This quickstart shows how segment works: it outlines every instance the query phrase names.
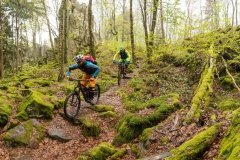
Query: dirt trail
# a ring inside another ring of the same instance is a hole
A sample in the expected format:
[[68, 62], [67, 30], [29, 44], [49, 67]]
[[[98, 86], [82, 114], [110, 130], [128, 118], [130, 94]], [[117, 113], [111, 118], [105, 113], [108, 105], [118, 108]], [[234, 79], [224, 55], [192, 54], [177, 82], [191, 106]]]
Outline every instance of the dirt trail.
[[[87, 117], [100, 124], [101, 131], [99, 137], [95, 138], [91, 137], [84, 137], [82, 134], [81, 125], [75, 125], [65, 119], [61, 115], [64, 109], [56, 110], [53, 115], [53, 119], [49, 120], [38, 120], [43, 124], [46, 129], [46, 134], [49, 129], [55, 128], [60, 129], [72, 140], [64, 143], [46, 136], [44, 140], [39, 144], [31, 144], [31, 146], [25, 147], [16, 147], [14, 148], [3, 144], [3, 141], [0, 141], [0, 159], [3, 160], [72, 160], [77, 158], [81, 154], [97, 145], [102, 142], [111, 142], [115, 136], [115, 128], [117, 120], [115, 117], [115, 119], [110, 117], [105, 118], [99, 116], [99, 113], [90, 109], [90, 105], [84, 102], [83, 102], [81, 107], [79, 116], [82, 117], [82, 116]], [[121, 100], [116, 91], [123, 87], [124, 87], [129, 79], [124, 79], [121, 86], [116, 85], [112, 86], [109, 90], [101, 95], [100, 99], [99, 104], [108, 105], [114, 106], [114, 110], [118, 115], [122, 115], [125, 111], [122, 105]]]

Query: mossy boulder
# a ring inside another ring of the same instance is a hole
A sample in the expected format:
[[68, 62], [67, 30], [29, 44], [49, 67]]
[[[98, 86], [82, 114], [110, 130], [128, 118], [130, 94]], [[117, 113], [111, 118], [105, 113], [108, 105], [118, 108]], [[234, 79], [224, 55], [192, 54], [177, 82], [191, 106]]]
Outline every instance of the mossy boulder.
[[44, 137], [44, 132], [45, 130], [43, 126], [35, 119], [31, 119], [27, 121], [26, 121], [15, 127], [11, 129], [3, 135], [3, 139], [6, 143], [11, 145], [12, 146], [26, 145], [30, 145], [34, 143], [38, 143], [42, 141]]
[[132, 113], [128, 114], [120, 120], [120, 121], [117, 127], [117, 135], [114, 139], [113, 143], [117, 145], [120, 144], [128, 142], [142, 134], [143, 130], [151, 127], [166, 119], [168, 115], [180, 108], [181, 104], [180, 106], [179, 95], [177, 94], [169, 94], [169, 95], [156, 98], [150, 100], [145, 103], [143, 108], [148, 107], [155, 108], [155, 111], [148, 114], [149, 115], [140, 116], [136, 114], [132, 114]]
[[232, 123], [224, 137], [222, 141], [221, 142], [219, 152], [217, 159], [220, 160], [227, 160], [225, 159], [232, 160], [239, 159], [240, 153], [239, 155], [240, 147], [239, 149], [240, 139], [240, 109], [236, 109], [238, 110], [234, 111], [234, 115], [232, 121]]
[[5, 85], [0, 85], [0, 90], [7, 90], [9, 88]]
[[90, 156], [92, 160], [105, 160], [110, 156], [117, 152], [117, 149], [109, 143], [105, 142], [102, 143], [95, 147], [90, 151]]
[[189, 140], [185, 142], [181, 145], [175, 149], [171, 150], [172, 156], [166, 159], [167, 160], [182, 160], [197, 159], [199, 155], [203, 155], [202, 154], [206, 149], [210, 147], [212, 143], [215, 139], [217, 136], [219, 132], [220, 124], [218, 124], [211, 127], [210, 127], [203, 131], [199, 133]]
[[83, 134], [85, 137], [94, 136], [92, 137], [97, 137], [100, 133], [100, 128], [99, 124], [95, 122], [88, 118], [83, 118], [82, 121]]
[[18, 111], [17, 118], [24, 120], [26, 120], [30, 117], [34, 117], [39, 118], [43, 117], [46, 118], [50, 118], [52, 117], [52, 113], [54, 109], [54, 105], [52, 102], [52, 97], [50, 96], [44, 95], [38, 92], [34, 91], [32, 91], [32, 92], [18, 107]]
[[9, 103], [9, 102], [2, 98], [0, 98], [0, 126], [5, 126], [7, 123], [9, 119], [9, 117], [12, 111], [12, 107]]
[[234, 110], [240, 107], [240, 101], [235, 99], [225, 99], [227, 100], [222, 100], [221, 103], [220, 101], [218, 105], [220, 109], [225, 110]]
[[51, 86], [49, 85], [53, 82], [51, 80], [44, 78], [38, 78], [36, 79], [26, 79], [23, 83], [26, 88], [31, 88], [35, 86], [39, 86], [44, 87]]
[[226, 90], [230, 90], [234, 89], [234, 85], [232, 80], [231, 77], [227, 76], [223, 77], [220, 78], [221, 84], [221, 86]]
[[140, 140], [144, 147], [147, 147], [150, 142], [150, 138], [151, 136], [154, 132], [154, 128], [148, 128], [144, 129], [144, 130], [141, 136], [140, 135]]

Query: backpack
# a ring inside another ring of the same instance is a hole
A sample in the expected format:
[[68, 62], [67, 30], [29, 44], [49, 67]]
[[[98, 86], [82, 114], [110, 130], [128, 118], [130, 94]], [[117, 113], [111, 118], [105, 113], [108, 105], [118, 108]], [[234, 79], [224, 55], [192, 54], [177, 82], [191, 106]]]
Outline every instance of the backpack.
[[96, 65], [97, 65], [97, 63], [93, 56], [89, 55], [85, 55], [84, 58], [85, 60], [90, 62]]

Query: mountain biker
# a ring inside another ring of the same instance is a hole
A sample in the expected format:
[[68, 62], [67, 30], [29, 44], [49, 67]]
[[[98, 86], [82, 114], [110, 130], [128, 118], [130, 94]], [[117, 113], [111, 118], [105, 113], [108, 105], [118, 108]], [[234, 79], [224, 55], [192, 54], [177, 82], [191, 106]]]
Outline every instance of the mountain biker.
[[113, 59], [113, 63], [116, 63], [116, 58], [119, 57], [121, 58], [117, 61], [120, 63], [125, 63], [126, 65], [126, 69], [127, 69], [130, 62], [131, 56], [128, 51], [124, 50], [126, 49], [121, 47], [118, 52], [114, 55]]
[[95, 78], [97, 77], [100, 71], [100, 67], [90, 62], [85, 60], [83, 55], [81, 54], [74, 57], [74, 61], [77, 63], [70, 66], [69, 67], [66, 73], [68, 80], [72, 80], [71, 75], [71, 70], [80, 69], [83, 73], [81, 84], [86, 87], [88, 84], [90, 89], [90, 90], [94, 90], [96, 82]]

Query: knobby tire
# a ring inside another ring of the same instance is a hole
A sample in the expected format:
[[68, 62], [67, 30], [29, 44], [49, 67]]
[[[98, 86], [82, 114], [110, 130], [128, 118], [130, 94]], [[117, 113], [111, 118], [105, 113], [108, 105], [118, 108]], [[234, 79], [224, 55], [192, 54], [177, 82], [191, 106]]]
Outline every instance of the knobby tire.
[[[81, 101], [80, 96], [78, 92], [73, 92], [69, 94], [66, 98], [64, 102], [64, 113], [67, 118], [74, 119], [78, 114], [80, 109]], [[70, 113], [71, 112], [73, 113]]]

